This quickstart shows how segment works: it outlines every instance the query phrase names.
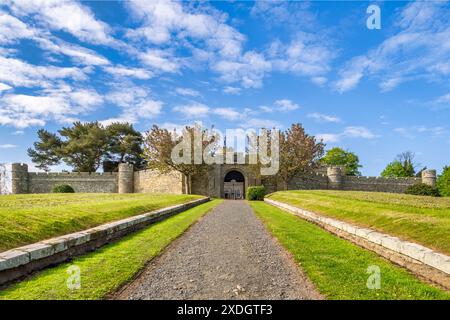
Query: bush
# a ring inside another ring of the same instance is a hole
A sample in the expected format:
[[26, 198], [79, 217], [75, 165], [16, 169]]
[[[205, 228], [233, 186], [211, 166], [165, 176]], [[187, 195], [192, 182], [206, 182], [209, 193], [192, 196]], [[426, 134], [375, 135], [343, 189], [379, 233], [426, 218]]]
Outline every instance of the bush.
[[441, 196], [450, 196], [450, 166], [445, 166], [441, 175], [438, 177], [437, 182], [437, 187]]
[[263, 186], [252, 186], [247, 188], [247, 193], [246, 198], [249, 200], [262, 200], [264, 199], [265, 191], [265, 187]]
[[405, 194], [415, 195], [428, 196], [439, 197], [440, 195], [438, 189], [429, 185], [421, 183], [413, 185], [412, 185], [407, 188], [405, 192]]
[[52, 193], [75, 193], [74, 189], [69, 185], [58, 185], [54, 187], [53, 186]]

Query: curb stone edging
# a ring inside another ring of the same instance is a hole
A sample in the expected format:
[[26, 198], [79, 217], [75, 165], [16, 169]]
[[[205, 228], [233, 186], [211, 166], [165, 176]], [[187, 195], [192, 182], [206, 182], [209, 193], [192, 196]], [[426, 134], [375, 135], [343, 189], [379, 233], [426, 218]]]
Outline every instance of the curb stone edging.
[[0, 253], [0, 285], [4, 284], [22, 277], [30, 273], [44, 268], [48, 266], [63, 262], [70, 259], [75, 256], [94, 250], [112, 241], [132, 232], [140, 229], [151, 224], [187, 210], [196, 206], [210, 201], [210, 197], [206, 197], [181, 204], [167, 207], [131, 217], [101, 225], [85, 230], [45, 240], [39, 242], [5, 251]]
[[264, 201], [272, 205], [304, 218], [309, 221], [314, 222], [320, 225], [331, 226], [337, 230], [342, 231], [355, 237], [360, 238], [395, 252], [399, 254], [418, 261], [426, 265], [436, 269], [450, 276], [450, 256], [435, 252], [431, 249], [415, 243], [402, 240], [398, 238], [369, 229], [365, 228], [361, 228], [345, 222], [330, 218], [281, 202], [265, 198]]

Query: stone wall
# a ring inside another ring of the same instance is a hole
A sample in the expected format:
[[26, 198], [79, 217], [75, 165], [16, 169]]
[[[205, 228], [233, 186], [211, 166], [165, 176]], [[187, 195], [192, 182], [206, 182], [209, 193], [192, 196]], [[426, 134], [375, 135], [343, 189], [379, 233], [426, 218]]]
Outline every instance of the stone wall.
[[[165, 193], [180, 194], [185, 193], [185, 184], [183, 174], [174, 171], [165, 175], [153, 170], [133, 171], [132, 165], [126, 164], [120, 164], [118, 173], [75, 173], [71, 172], [53, 173], [29, 173], [27, 164], [12, 164], [11, 178], [12, 182], [12, 193], [16, 194], [25, 193], [49, 193], [55, 185], [67, 184], [73, 187], [76, 192], [117, 193]], [[421, 178], [390, 178], [345, 176], [341, 167], [328, 167], [326, 173], [319, 172], [305, 176], [295, 177], [288, 185], [288, 190], [304, 190], [319, 189], [369, 191], [403, 193], [407, 187], [421, 182], [435, 187], [436, 179], [436, 170], [423, 170]], [[285, 188], [282, 182], [271, 177], [256, 178], [248, 166], [235, 164], [236, 165], [217, 165], [211, 166], [209, 171], [205, 175], [192, 177], [191, 186], [192, 193], [212, 197], [224, 197], [224, 177], [230, 171], [235, 170], [241, 172], [245, 178], [244, 193], [248, 186], [257, 185], [264, 185], [268, 194]]]
[[422, 178], [393, 178], [371, 177], [366, 177], [344, 176], [343, 179], [341, 189], [343, 190], [366, 191], [384, 192], [399, 193], [404, 193], [407, 187], [422, 182]]
[[159, 172], [152, 170], [143, 170], [134, 172], [134, 193], [165, 193], [180, 194], [184, 193], [184, 180], [181, 173], [177, 172], [173, 172], [166, 174], [160, 174]]
[[61, 172], [59, 173], [28, 173], [28, 193], [50, 193], [54, 186], [62, 184], [70, 185], [77, 193], [118, 193], [117, 178], [117, 173], [87, 173]]

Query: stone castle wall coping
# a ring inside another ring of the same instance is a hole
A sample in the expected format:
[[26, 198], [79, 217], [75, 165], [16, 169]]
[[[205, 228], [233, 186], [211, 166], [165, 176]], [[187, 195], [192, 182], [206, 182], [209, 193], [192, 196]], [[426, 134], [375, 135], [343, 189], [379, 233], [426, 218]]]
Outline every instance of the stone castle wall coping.
[[309, 221], [314, 222], [320, 225], [331, 226], [341, 231], [343, 231], [353, 236], [358, 237], [381, 246], [390, 250], [418, 261], [426, 265], [434, 268], [440, 271], [450, 275], [450, 256], [444, 255], [424, 246], [415, 243], [402, 240], [398, 238], [371, 229], [358, 227], [351, 224], [323, 216], [313, 212], [306, 210], [281, 202], [265, 198], [264, 201], [270, 204], [285, 210], [289, 212], [304, 218]]
[[[209, 197], [206, 197], [181, 204], [167, 207], [156, 210], [124, 219], [108, 223], [89, 229], [45, 240], [39, 242], [5, 251], [0, 253], [0, 285], [24, 276], [30, 272], [38, 270], [55, 263], [55, 261], [61, 262], [74, 255], [79, 255], [97, 248], [109, 242], [122, 236], [152, 223], [163, 219], [209, 201]], [[56, 259], [51, 259], [53, 255]]]

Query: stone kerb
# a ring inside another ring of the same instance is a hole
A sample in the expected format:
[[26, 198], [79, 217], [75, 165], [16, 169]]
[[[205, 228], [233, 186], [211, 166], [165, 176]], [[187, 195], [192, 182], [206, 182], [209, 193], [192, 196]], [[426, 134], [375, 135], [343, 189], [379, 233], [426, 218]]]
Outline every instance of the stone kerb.
[[264, 201], [275, 206], [286, 210], [307, 220], [318, 224], [322, 226], [330, 226], [340, 231], [350, 234], [351, 236], [358, 237], [407, 257], [413, 259], [447, 274], [450, 275], [450, 257], [446, 255], [438, 253], [428, 248], [418, 244], [402, 240], [398, 238], [369, 229], [359, 227], [334, 219], [322, 216], [317, 214], [288, 204], [265, 198]]
[[16, 248], [0, 253], [0, 285], [22, 277], [31, 272], [39, 270], [51, 265], [65, 261], [73, 257], [96, 249], [112, 241], [155, 222], [159, 221], [211, 200], [206, 197], [178, 205], [175, 205], [117, 221], [105, 224], [86, 230], [53, 238], [21, 247]]

